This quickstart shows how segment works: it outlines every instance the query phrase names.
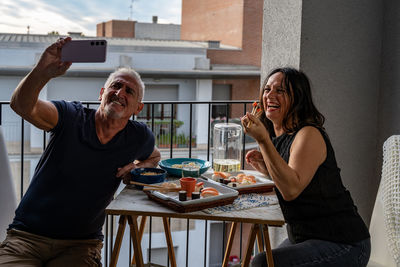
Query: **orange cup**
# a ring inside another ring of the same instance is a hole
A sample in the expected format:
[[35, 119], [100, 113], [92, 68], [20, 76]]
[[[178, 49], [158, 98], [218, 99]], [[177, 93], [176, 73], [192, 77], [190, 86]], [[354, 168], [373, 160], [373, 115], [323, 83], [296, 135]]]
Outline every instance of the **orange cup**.
[[194, 193], [195, 189], [195, 188], [197, 180], [196, 178], [186, 177], [182, 177], [184, 178], [180, 178], [181, 189], [187, 192], [187, 197], [191, 197], [193, 191]]

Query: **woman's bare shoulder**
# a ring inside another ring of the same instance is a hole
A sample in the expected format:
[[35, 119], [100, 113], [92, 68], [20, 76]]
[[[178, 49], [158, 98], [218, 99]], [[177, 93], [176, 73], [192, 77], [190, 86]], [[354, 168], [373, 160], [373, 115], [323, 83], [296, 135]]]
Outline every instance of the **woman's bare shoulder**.
[[325, 141], [319, 129], [313, 126], [306, 126], [302, 128], [301, 128], [297, 134], [295, 138], [295, 142], [297, 138], [297, 142], [298, 141], [309, 143], [319, 144], [320, 145], [325, 146]]

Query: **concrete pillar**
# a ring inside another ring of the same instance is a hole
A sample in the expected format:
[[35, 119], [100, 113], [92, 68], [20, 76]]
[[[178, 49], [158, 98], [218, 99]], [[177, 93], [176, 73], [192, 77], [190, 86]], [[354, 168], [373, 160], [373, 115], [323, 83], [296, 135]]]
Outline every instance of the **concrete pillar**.
[[[201, 145], [207, 145], [208, 140], [208, 136], [207, 129], [209, 123], [208, 116], [208, 104], [201, 104], [197, 105], [195, 113], [195, 128], [194, 128], [196, 135], [197, 141], [196, 139], [197, 145], [203, 146]], [[201, 79], [196, 81], [196, 101], [212, 101], [212, 80], [205, 80]]]
[[299, 1], [283, 0], [264, 0], [263, 42], [262, 67], [264, 78], [268, 71], [275, 67], [289, 65], [302, 69], [309, 77], [312, 83], [314, 100], [317, 107], [326, 117], [325, 126], [333, 144], [344, 185], [349, 189], [362, 217], [368, 226], [380, 178], [380, 165], [376, 163], [381, 156], [382, 144], [377, 142], [379, 84], [382, 34], [383, 6], [382, 1], [369, 1], [357, 0], [353, 1], [339, 0], [320, 1], [316, 0]]

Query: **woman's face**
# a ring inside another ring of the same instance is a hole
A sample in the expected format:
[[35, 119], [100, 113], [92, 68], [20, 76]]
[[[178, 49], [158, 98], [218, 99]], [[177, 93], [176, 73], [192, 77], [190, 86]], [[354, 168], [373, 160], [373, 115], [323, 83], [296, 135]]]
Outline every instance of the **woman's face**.
[[284, 118], [288, 111], [290, 106], [290, 102], [288, 94], [286, 91], [284, 81], [284, 74], [280, 72], [277, 72], [268, 79], [267, 83], [263, 89], [264, 90], [263, 95], [263, 102], [265, 113], [267, 118], [272, 121], [274, 125], [281, 125]]

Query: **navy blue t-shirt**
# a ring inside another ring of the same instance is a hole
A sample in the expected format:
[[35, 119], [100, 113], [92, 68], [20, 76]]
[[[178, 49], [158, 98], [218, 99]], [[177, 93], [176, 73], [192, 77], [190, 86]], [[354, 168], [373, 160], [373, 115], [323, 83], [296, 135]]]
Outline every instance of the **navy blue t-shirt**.
[[145, 124], [130, 120], [124, 129], [119, 132], [107, 144], [101, 144], [97, 136], [95, 126], [95, 114], [96, 110], [85, 108], [78, 102], [53, 101], [59, 112], [59, 118], [56, 127], [51, 130], [49, 143], [38, 164], [29, 187], [16, 210], [15, 218], [9, 227], [56, 239], [79, 239], [104, 238], [101, 231], [105, 217], [105, 208], [110, 202], [122, 179], [116, 177], [117, 169], [136, 160], [144, 160], [150, 156], [154, 148], [154, 136], [150, 130]]

